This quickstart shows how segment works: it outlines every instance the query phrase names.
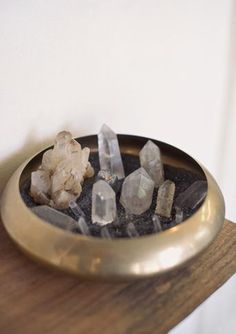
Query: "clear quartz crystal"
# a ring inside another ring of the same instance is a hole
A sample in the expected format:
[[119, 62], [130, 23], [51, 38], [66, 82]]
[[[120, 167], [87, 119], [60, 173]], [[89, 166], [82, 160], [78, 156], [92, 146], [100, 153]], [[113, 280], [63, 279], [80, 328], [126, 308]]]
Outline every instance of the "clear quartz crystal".
[[86, 222], [85, 218], [81, 216], [78, 220], [78, 226], [81, 232], [81, 234], [86, 235], [90, 235], [90, 231], [87, 223]]
[[117, 212], [116, 207], [116, 195], [114, 191], [109, 185], [109, 184], [102, 180], [98, 180], [93, 186], [92, 193], [92, 219], [93, 223], [96, 223], [101, 226], [111, 223], [116, 219]]
[[179, 194], [175, 201], [175, 205], [180, 208], [186, 208], [195, 209], [202, 201], [205, 197], [207, 192], [207, 182], [205, 181], [195, 181], [194, 183], [183, 192]]
[[180, 224], [183, 220], [183, 213], [182, 209], [176, 206], [175, 207], [175, 222], [176, 224]]
[[126, 177], [123, 183], [122, 188], [120, 200], [121, 204], [125, 208], [127, 213], [139, 215], [143, 213], [149, 209], [151, 205], [154, 188], [154, 182], [143, 168], [141, 167]]
[[159, 147], [150, 140], [144, 145], [144, 146], [140, 152], [139, 154], [141, 167], [142, 166], [153, 180], [155, 183], [155, 187], [159, 187], [164, 180], [164, 175], [163, 166], [161, 158], [161, 155]]
[[111, 239], [111, 236], [109, 231], [107, 227], [105, 226], [101, 228], [101, 237], [104, 238]]
[[101, 129], [98, 135], [98, 140], [99, 156], [100, 166], [101, 170], [109, 170], [111, 174], [112, 175], [116, 175], [119, 179], [123, 179], [125, 176], [123, 164], [120, 152], [119, 144], [118, 141], [117, 136], [108, 126], [104, 124]]
[[167, 180], [163, 183], [162, 183], [158, 190], [157, 201], [155, 212], [157, 214], [164, 217], [170, 218], [172, 209], [174, 196], [175, 192], [175, 186], [174, 182], [170, 181], [171, 180]]
[[162, 231], [162, 228], [161, 223], [158, 216], [157, 215], [153, 215], [152, 219], [153, 223], [153, 231], [157, 233], [158, 232]]
[[85, 217], [85, 214], [78, 204], [74, 201], [71, 201], [69, 205], [69, 207], [75, 216], [79, 219], [81, 217]]
[[74, 201], [71, 201], [69, 205], [69, 207], [73, 213], [76, 217], [77, 219], [79, 228], [81, 232], [81, 234], [86, 235], [90, 235], [90, 231], [88, 225], [86, 221], [85, 214], [78, 204]]
[[52, 224], [53, 225], [66, 230], [73, 231], [79, 228], [79, 225], [77, 221], [68, 216], [63, 213], [56, 210], [46, 205], [41, 205], [32, 208], [32, 211], [38, 216], [42, 219]]
[[139, 235], [139, 234], [135, 226], [131, 221], [129, 224], [128, 222], [127, 228], [126, 230], [129, 237], [131, 238], [138, 237]]

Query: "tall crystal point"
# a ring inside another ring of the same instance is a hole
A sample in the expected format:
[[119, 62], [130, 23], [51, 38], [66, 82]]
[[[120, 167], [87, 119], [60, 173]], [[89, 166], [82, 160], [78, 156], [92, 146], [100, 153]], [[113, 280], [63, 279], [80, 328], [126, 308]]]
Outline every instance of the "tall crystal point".
[[163, 165], [161, 159], [161, 155], [159, 147], [150, 140], [144, 145], [142, 149], [139, 154], [141, 167], [142, 166], [153, 180], [155, 182], [155, 186], [159, 188], [160, 184], [164, 181], [164, 176]]
[[98, 143], [99, 153], [100, 169], [103, 170], [110, 170], [110, 171], [112, 175], [116, 175], [119, 179], [123, 179], [125, 176], [123, 164], [121, 157], [119, 145], [118, 141], [117, 136], [108, 126], [104, 124], [101, 129], [98, 135]]
[[207, 190], [207, 182], [205, 181], [195, 181], [194, 183], [183, 192], [179, 194], [175, 201], [175, 205], [181, 208], [186, 208], [195, 209], [202, 201], [205, 198]]
[[93, 186], [92, 195], [92, 219], [93, 223], [97, 223], [101, 226], [111, 223], [115, 220], [117, 211], [116, 208], [116, 196], [114, 190], [110, 187], [108, 183], [102, 180], [98, 180]]
[[167, 180], [163, 183], [162, 183], [158, 190], [157, 200], [156, 209], [155, 211], [158, 215], [169, 218], [171, 216], [171, 212], [173, 204], [173, 200], [175, 191], [175, 186], [174, 182], [170, 181], [171, 180]]
[[143, 168], [141, 167], [126, 177], [123, 183], [120, 200], [121, 203], [128, 213], [139, 215], [141, 214], [150, 208], [152, 202], [152, 198], [154, 189], [154, 182]]

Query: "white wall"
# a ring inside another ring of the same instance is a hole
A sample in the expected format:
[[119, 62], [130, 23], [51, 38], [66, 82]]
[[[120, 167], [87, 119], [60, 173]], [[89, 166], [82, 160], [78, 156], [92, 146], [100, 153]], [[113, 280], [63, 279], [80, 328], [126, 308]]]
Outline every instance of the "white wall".
[[[233, 205], [236, 193], [230, 179], [235, 180], [232, 156], [234, 149], [235, 114], [233, 108], [232, 54], [233, 50], [233, 0], [182, 0], [178, 1], [170, 0], [109, 1], [101, 0], [64, 0], [52, 1], [0, 0], [0, 110], [1, 114], [0, 131], [0, 190], [17, 165], [37, 150], [52, 142], [54, 135], [61, 129], [71, 130], [75, 136], [97, 132], [102, 123], [106, 122], [118, 132], [144, 135], [156, 138], [178, 146], [195, 157], [205, 165], [219, 181], [224, 191], [230, 207], [231, 218], [236, 220], [236, 212]], [[197, 328], [197, 322], [192, 320], [191, 329]], [[221, 154], [224, 158], [222, 163]]]

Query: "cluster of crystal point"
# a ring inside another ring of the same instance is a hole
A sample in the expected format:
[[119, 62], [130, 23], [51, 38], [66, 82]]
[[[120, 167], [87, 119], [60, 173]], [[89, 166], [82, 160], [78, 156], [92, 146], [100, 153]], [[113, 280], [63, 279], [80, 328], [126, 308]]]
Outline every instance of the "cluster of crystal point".
[[164, 217], [170, 218], [172, 209], [175, 191], [175, 186], [174, 182], [170, 181], [171, 180], [166, 180], [166, 181], [162, 183], [158, 190], [157, 201], [155, 212], [157, 214]]
[[121, 203], [128, 213], [139, 215], [143, 213], [150, 208], [152, 202], [152, 198], [154, 189], [154, 182], [147, 173], [144, 168], [141, 167], [126, 177], [123, 184], [121, 194], [120, 201]]
[[92, 195], [92, 222], [97, 224], [101, 226], [111, 223], [116, 219], [117, 212], [116, 205], [116, 195], [114, 191], [108, 183], [102, 180], [98, 180], [93, 186]]
[[119, 180], [124, 178], [125, 176], [123, 164], [120, 152], [119, 144], [118, 141], [117, 136], [108, 126], [104, 124], [101, 129], [98, 135], [99, 160], [100, 164], [100, 169], [110, 171], [111, 176], [112, 175], [116, 175]]
[[90, 149], [86, 147], [82, 149], [80, 144], [72, 138], [71, 132], [62, 131], [56, 137], [54, 148], [45, 152], [42, 159], [42, 163], [38, 170], [31, 174], [31, 184], [30, 193], [36, 203], [42, 204], [46, 204], [52, 207], [62, 209], [68, 207], [70, 202], [78, 198], [82, 190], [82, 185], [85, 178], [90, 177], [94, 175], [94, 171], [88, 160], [89, 159]]
[[158, 187], [163, 183], [164, 179], [164, 175], [163, 166], [161, 158], [161, 155], [159, 147], [150, 140], [144, 145], [144, 146], [140, 152], [139, 154], [141, 167], [142, 166], [153, 180], [155, 182], [155, 186]]

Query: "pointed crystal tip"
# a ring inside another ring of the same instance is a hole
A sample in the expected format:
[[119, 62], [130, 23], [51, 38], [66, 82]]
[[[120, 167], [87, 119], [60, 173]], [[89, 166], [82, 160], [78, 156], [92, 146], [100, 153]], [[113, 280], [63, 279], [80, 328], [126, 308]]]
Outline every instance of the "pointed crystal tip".
[[147, 141], [149, 142], [147, 142], [139, 153], [140, 161], [141, 166], [143, 167], [154, 181], [156, 187], [160, 186], [160, 185], [164, 180], [164, 175], [163, 166], [161, 158], [161, 155], [159, 147], [150, 140]]
[[118, 141], [117, 136], [114, 131], [110, 129], [107, 125], [104, 124], [101, 129], [98, 135], [98, 149], [100, 166], [101, 170], [109, 170], [112, 175], [116, 175], [119, 179], [123, 179], [125, 176], [123, 164], [122, 160]]

